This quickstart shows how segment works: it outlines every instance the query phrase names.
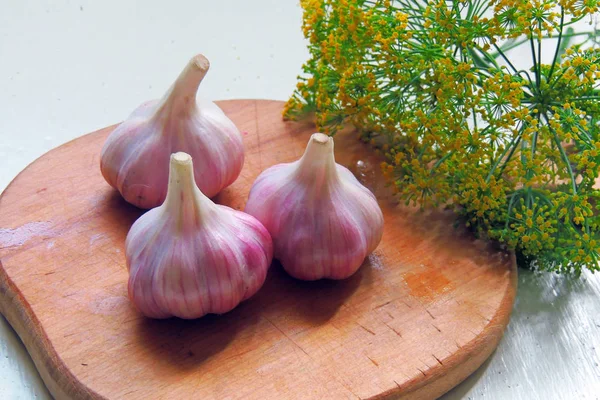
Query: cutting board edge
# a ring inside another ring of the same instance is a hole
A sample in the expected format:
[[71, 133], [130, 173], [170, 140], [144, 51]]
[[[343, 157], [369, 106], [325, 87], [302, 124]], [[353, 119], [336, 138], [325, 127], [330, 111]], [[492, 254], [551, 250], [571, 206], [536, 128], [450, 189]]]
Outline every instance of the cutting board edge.
[[27, 350], [48, 390], [56, 400], [79, 399], [106, 399], [86, 386], [75, 377], [57, 353], [45, 334], [44, 329], [18, 289], [7, 275], [0, 259], [0, 311], [17, 334]]
[[[44, 331], [35, 314], [18, 289], [7, 274], [0, 258], [0, 311], [17, 334], [27, 350], [48, 390], [56, 400], [69, 399], [105, 399], [76, 379], [64, 362], [59, 356], [46, 336]], [[75, 138], [46, 152], [31, 162], [13, 178], [0, 195], [0, 207], [4, 195], [29, 167], [45, 157], [62, 148], [68, 146], [86, 136], [93, 135], [106, 130], [112, 129], [118, 125], [117, 123]]]
[[[497, 311], [479, 335], [474, 338], [462, 347], [468, 349], [466, 352], [456, 353], [444, 362], [462, 366], [462, 368], [457, 367], [451, 368], [449, 372], [434, 379], [424, 378], [411, 390], [401, 394], [398, 398], [396, 391], [385, 393], [385, 398], [393, 398], [399, 400], [412, 400], [438, 398], [451, 390], [475, 372], [494, 352], [503, 336], [510, 319], [516, 296], [518, 284], [518, 270], [515, 253], [510, 251], [511, 267], [510, 273], [511, 277], [509, 285], [507, 285], [505, 294]], [[439, 364], [436, 369], [441, 368]], [[490, 330], [494, 333], [489, 334]]]

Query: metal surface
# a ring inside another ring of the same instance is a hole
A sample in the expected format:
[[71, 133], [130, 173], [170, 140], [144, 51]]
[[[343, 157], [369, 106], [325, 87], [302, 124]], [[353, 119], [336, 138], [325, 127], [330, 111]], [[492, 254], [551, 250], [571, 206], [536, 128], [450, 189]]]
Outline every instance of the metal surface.
[[[300, 28], [301, 12], [297, 1], [265, 0], [224, 2], [193, 0], [175, 2], [119, 0], [94, 1], [90, 0], [4, 0], [0, 13], [0, 191], [25, 166], [46, 151], [83, 133], [106, 126], [122, 119], [141, 102], [161, 95], [191, 55], [201, 50], [209, 57], [213, 67], [201, 89], [203, 96], [210, 99], [259, 98], [285, 99], [292, 91], [301, 65], [308, 57]], [[579, 280], [547, 274], [539, 276], [520, 269], [518, 296], [510, 325], [497, 351], [475, 374], [445, 396], [444, 400], [467, 399], [599, 399], [600, 390], [600, 275], [585, 274]], [[23, 346], [4, 319], [0, 316], [0, 400], [46, 398], [50, 397]]]

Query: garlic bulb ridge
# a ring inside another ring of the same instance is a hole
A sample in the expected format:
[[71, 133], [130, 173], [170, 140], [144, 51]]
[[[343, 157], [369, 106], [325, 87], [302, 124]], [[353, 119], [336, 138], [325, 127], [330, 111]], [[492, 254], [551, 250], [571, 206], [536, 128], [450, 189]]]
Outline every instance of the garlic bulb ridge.
[[196, 93], [209, 68], [209, 62], [204, 56], [198, 55], [191, 59], [167, 93], [159, 100], [147, 102], [138, 107], [132, 114], [111, 133], [103, 147], [101, 155], [101, 171], [107, 182], [118, 190], [126, 201], [141, 208], [152, 208], [162, 204], [167, 194], [169, 157], [173, 152], [182, 151], [188, 153], [194, 158], [196, 184], [210, 198], [235, 181], [242, 169], [244, 158], [244, 152], [241, 134], [233, 123], [216, 104], [206, 101], [196, 101]]
[[291, 275], [299, 279], [312, 280], [323, 278], [341, 279], [349, 277], [359, 268], [366, 256], [374, 250], [381, 240], [383, 229], [383, 215], [374, 195], [358, 181], [348, 169], [335, 163], [333, 138], [320, 133], [312, 134], [303, 157], [295, 162], [276, 165], [264, 171], [252, 186], [245, 211], [254, 216], [267, 228], [273, 240], [275, 258], [279, 259], [284, 269]]
[[191, 157], [184, 152], [171, 155], [168, 193], [165, 201], [161, 206], [148, 211], [133, 224], [126, 238], [126, 256], [129, 273], [128, 293], [133, 303], [144, 315], [154, 318], [165, 318], [173, 316], [184, 318], [197, 318], [209, 313], [223, 314], [256, 293], [264, 283], [273, 252], [270, 235], [260, 222], [248, 214], [214, 203], [199, 190], [194, 180], [194, 171]]

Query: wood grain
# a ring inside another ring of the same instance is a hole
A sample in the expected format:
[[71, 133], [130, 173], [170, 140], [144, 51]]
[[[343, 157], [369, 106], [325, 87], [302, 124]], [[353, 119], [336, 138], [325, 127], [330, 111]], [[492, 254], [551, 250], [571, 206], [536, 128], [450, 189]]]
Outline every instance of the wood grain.
[[[153, 321], [141, 317], [128, 302], [126, 291], [127, 274], [124, 257], [124, 240], [129, 227], [142, 212], [125, 203], [103, 180], [99, 170], [99, 153], [110, 127], [77, 139], [47, 153], [18, 175], [0, 198], [0, 309], [25, 344], [51, 393], [58, 399], [186, 399], [191, 398], [298, 399], [385, 398], [428, 399], [440, 396], [472, 373], [495, 349], [509, 320], [516, 290], [515, 256], [496, 249], [453, 227], [452, 215], [439, 212], [422, 213], [396, 204], [380, 177], [377, 158], [348, 131], [336, 136], [336, 160], [350, 168], [378, 197], [386, 220], [382, 244], [353, 277], [344, 281], [301, 282], [291, 278], [274, 262], [262, 291], [230, 313], [191, 321], [176, 320]], [[307, 123], [281, 121], [282, 102], [245, 100], [218, 103], [245, 134], [246, 162], [241, 177], [215, 200], [242, 210], [253, 180], [267, 166], [299, 158], [314, 127]]]

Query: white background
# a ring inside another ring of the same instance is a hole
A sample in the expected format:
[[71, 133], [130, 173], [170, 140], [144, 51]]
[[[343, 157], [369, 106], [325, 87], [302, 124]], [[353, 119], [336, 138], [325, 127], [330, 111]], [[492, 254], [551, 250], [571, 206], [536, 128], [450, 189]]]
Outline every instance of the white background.
[[[122, 120], [141, 102], [161, 96], [193, 54], [201, 52], [211, 60], [211, 70], [201, 86], [200, 95], [208, 99], [257, 98], [285, 100], [293, 90], [302, 62], [308, 57], [301, 31], [301, 11], [296, 0], [163, 1], [99, 0], [0, 0], [0, 191], [28, 164], [48, 150], [76, 137]], [[444, 399], [563, 399], [578, 398], [597, 399], [600, 392], [600, 280], [587, 274], [580, 280], [570, 280], [548, 275], [539, 278], [520, 270], [519, 292], [511, 323], [499, 348], [477, 373], [447, 395]], [[26, 351], [4, 318], [0, 316], [0, 399], [50, 398]]]

